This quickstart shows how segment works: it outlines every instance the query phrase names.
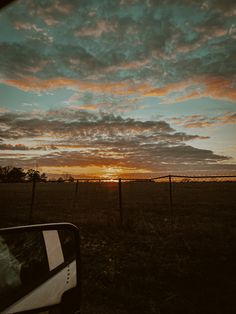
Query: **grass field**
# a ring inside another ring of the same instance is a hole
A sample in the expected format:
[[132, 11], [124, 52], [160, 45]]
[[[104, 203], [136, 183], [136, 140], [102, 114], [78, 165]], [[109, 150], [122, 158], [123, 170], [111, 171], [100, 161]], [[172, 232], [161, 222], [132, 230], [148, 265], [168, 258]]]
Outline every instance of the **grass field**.
[[[77, 199], [75, 204], [75, 183], [41, 183], [36, 185], [35, 204], [33, 214], [33, 222], [69, 221], [80, 226], [81, 234], [83, 301], [82, 314], [151, 313], [227, 314], [236, 312], [236, 182], [193, 182], [173, 184], [173, 218], [170, 214], [168, 183], [122, 183], [122, 204], [124, 216], [124, 226], [119, 225], [119, 210], [118, 187], [116, 183], [79, 183]], [[32, 184], [0, 184], [1, 226], [16, 225], [28, 223], [31, 201]]]

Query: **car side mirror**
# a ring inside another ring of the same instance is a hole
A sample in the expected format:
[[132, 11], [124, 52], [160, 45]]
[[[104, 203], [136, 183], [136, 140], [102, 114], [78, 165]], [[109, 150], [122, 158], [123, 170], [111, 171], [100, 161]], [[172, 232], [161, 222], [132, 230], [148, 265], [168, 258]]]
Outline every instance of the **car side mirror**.
[[53, 313], [80, 313], [80, 241], [78, 228], [72, 224], [66, 223], [57, 223], [55, 224], [46, 224], [0, 229], [0, 312], [7, 314], [20, 313], [30, 311], [43, 312], [53, 310]]

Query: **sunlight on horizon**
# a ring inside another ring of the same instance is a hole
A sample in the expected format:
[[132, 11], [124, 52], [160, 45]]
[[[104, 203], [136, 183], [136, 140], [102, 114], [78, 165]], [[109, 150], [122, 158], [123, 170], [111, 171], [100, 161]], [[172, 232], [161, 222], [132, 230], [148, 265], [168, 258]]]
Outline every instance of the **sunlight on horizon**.
[[1, 48], [0, 61], [0, 165], [5, 166], [11, 165], [28, 169], [36, 166], [52, 177], [61, 175], [109, 177], [132, 176], [147, 176], [151, 173], [165, 174], [172, 173], [207, 173], [211, 174], [236, 172], [236, 148], [235, 143], [236, 125], [235, 42], [236, 30], [235, 0], [228, 0], [226, 5], [218, 1], [185, 1], [99, 0], [89, 1], [71, 0], [69, 6], [67, 0], [17, 0], [0, 12], [0, 44]]

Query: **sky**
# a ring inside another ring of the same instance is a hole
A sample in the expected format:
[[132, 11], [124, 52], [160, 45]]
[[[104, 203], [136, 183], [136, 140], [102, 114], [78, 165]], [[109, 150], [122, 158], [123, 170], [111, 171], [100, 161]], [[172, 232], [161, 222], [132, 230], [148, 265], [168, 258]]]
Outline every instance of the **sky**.
[[70, 174], [75, 177], [148, 177], [170, 174], [197, 175], [225, 175], [236, 174], [236, 4], [234, 0], [210, 0], [206, 1], [180, 0], [46, 0], [19, 0], [0, 11], [0, 165], [22, 167], [26, 169], [35, 168], [46, 173], [50, 176]]

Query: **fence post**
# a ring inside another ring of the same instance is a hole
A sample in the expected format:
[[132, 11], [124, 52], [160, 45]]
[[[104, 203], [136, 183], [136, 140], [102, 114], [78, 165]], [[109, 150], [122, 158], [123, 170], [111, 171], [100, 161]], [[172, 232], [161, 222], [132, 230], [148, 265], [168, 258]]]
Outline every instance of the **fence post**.
[[174, 219], [173, 204], [172, 186], [172, 178], [171, 180], [172, 176], [171, 175], [167, 176], [169, 177], [169, 197], [170, 213], [170, 217], [171, 227], [173, 231], [174, 222]]
[[77, 201], [78, 190], [78, 186], [79, 180], [78, 179], [76, 180], [75, 191], [73, 203], [73, 209], [75, 209]]
[[33, 179], [32, 184], [32, 190], [31, 199], [31, 203], [29, 217], [29, 223], [32, 223], [33, 215], [34, 207], [35, 199], [35, 195], [36, 181], [37, 180]]
[[119, 194], [119, 204], [120, 220], [120, 224], [123, 225], [123, 215], [122, 200], [122, 180], [120, 177], [118, 182]]

